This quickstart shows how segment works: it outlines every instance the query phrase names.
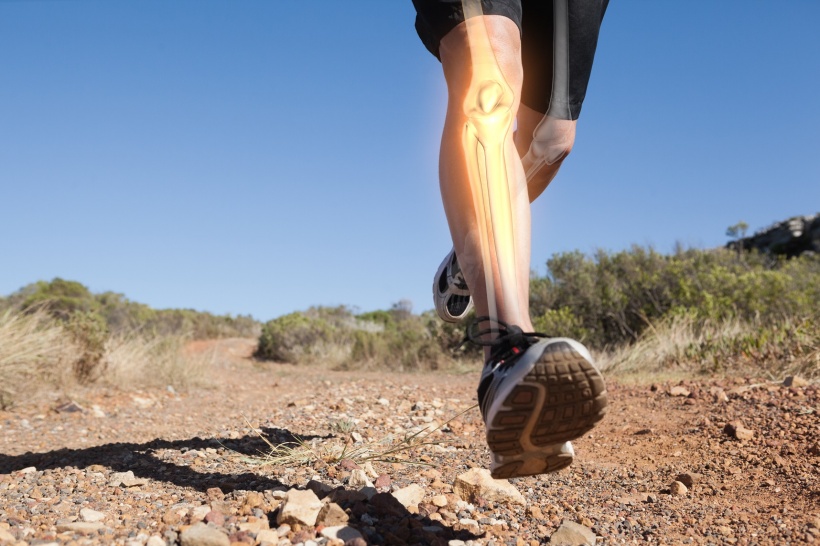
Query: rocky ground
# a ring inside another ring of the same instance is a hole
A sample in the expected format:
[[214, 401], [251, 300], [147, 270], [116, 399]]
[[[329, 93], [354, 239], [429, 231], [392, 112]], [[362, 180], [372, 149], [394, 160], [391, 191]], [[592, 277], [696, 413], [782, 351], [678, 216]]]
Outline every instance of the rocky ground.
[[[600, 544], [820, 544], [820, 388], [816, 385], [731, 379], [637, 386], [608, 382], [611, 404], [607, 418], [588, 436], [575, 442], [577, 457], [572, 467], [556, 474], [510, 481], [512, 486], [485, 480], [489, 460], [478, 410], [473, 408], [477, 375], [341, 372], [254, 363], [247, 357], [248, 341], [219, 343], [219, 357], [211, 387], [179, 392], [167, 389], [131, 392], [97, 388], [72, 393], [73, 403], [57, 396], [33, 400], [0, 414], [0, 544], [247, 545], [478, 544], [519, 545], [593, 542]], [[438, 430], [401, 441], [426, 427]], [[275, 458], [260, 456], [269, 451], [276, 445]]]

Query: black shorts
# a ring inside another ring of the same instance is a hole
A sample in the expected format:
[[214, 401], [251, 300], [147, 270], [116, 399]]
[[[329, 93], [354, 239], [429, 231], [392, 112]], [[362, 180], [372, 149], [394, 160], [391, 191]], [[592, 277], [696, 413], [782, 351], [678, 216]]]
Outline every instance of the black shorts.
[[[579, 116], [587, 88], [601, 25], [609, 0], [481, 0], [484, 15], [504, 15], [515, 22], [521, 32], [522, 47], [523, 85], [521, 102], [530, 108], [559, 119], [574, 120]], [[412, 0], [417, 12], [415, 27], [422, 41], [429, 51], [439, 59], [439, 45], [442, 38], [464, 20], [461, 0]]]

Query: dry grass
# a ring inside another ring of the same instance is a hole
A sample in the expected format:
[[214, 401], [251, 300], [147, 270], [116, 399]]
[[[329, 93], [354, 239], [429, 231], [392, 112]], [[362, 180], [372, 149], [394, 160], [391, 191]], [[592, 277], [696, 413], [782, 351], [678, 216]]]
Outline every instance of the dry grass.
[[166, 386], [170, 385], [176, 388], [207, 384], [209, 371], [215, 358], [213, 350], [202, 353], [194, 353], [183, 350], [188, 339], [182, 336], [163, 336], [149, 337], [137, 334], [126, 334], [110, 337], [106, 344], [105, 351], [106, 370], [104, 381], [122, 388], [135, 387]]
[[73, 340], [71, 335], [61, 326], [53, 321], [44, 310], [36, 310], [27, 314], [7, 310], [0, 314], [0, 401], [0, 409], [10, 406], [15, 400], [45, 387], [65, 386], [71, 382], [73, 364], [81, 357], [82, 350]]
[[[0, 409], [8, 408], [17, 402], [38, 392], [55, 391], [64, 393], [77, 386], [76, 365], [84, 356], [84, 349], [73, 334], [43, 309], [25, 313], [10, 309], [0, 313]], [[146, 336], [131, 334], [110, 337], [105, 342], [99, 382], [124, 388], [171, 385], [178, 388], [207, 383], [208, 373], [216, 356], [212, 350], [194, 354], [182, 350], [189, 339], [182, 336]]]
[[282, 466], [287, 467], [311, 465], [318, 461], [333, 464], [345, 459], [361, 464], [371, 462], [415, 464], [424, 466], [430, 464], [418, 461], [416, 450], [426, 447], [442, 445], [443, 440], [433, 438], [437, 432], [459, 417], [479, 406], [475, 405], [453, 416], [441, 425], [428, 424], [402, 436], [389, 435], [379, 440], [356, 443], [351, 442], [339, 437], [329, 438], [317, 438], [309, 441], [296, 437], [295, 441], [281, 444], [273, 444], [258, 430], [246, 421], [248, 425], [268, 446], [268, 451], [255, 458], [242, 457], [245, 462], [261, 466]]
[[659, 322], [648, 328], [636, 343], [598, 354], [598, 365], [610, 375], [626, 381], [643, 382], [707, 375], [751, 374], [767, 376], [772, 379], [781, 379], [788, 375], [800, 375], [808, 379], [820, 378], [820, 336], [814, 321], [786, 322], [776, 326], [763, 327], [750, 322], [733, 319], [720, 321], [698, 320], [688, 315], [678, 315]]

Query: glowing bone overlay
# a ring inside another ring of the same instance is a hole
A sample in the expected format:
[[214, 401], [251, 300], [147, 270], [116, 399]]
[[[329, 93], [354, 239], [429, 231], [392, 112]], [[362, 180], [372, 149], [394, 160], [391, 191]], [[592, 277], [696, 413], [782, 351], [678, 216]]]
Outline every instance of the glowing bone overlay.
[[[513, 127], [513, 106], [515, 99], [513, 91], [505, 80], [496, 60], [483, 19], [479, 0], [462, 0], [471, 58], [472, 78], [463, 106], [467, 119], [462, 139], [477, 222], [490, 317], [498, 318], [498, 297], [500, 293], [507, 316], [519, 317], [519, 300], [515, 233], [512, 204], [514, 198], [511, 193], [515, 172], [506, 160], [505, 149]], [[496, 287], [494, 271], [497, 271], [500, 286]], [[496, 259], [494, 268], [493, 255]]]

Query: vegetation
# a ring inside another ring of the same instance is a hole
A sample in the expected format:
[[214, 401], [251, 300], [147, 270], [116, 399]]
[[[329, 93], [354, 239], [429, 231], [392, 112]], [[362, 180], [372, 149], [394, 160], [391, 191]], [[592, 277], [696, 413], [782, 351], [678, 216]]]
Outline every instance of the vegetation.
[[[600, 251], [591, 256], [576, 252], [558, 254], [549, 259], [547, 276], [531, 278], [531, 311], [537, 331], [580, 339], [596, 353], [602, 366], [621, 376], [714, 374], [742, 371], [779, 377], [794, 373], [820, 379], [820, 256], [809, 255], [788, 259], [736, 251], [679, 249], [668, 256], [645, 246], [618, 252]], [[321, 364], [340, 369], [379, 369], [417, 371], [474, 367], [481, 355], [480, 348], [462, 343], [465, 327], [441, 322], [432, 311], [415, 315], [409, 302], [401, 301], [388, 310], [358, 313], [346, 307], [318, 307], [280, 317], [261, 325], [249, 317], [218, 316], [190, 310], [156, 310], [115, 293], [93, 294], [81, 283], [58, 279], [31, 284], [0, 301], [0, 409], [8, 406], [40, 385], [63, 386], [101, 381], [117, 385], [168, 384], [181, 387], [202, 380], [208, 357], [189, 355], [182, 348], [191, 339], [259, 336], [256, 358], [294, 364]], [[745, 226], [738, 224], [733, 235], [740, 234]]]
[[[531, 311], [536, 329], [552, 335], [577, 338], [602, 355], [602, 361], [616, 371], [635, 372], [641, 353], [641, 366], [714, 373], [751, 367], [771, 373], [788, 369], [810, 376], [820, 376], [820, 332], [818, 312], [820, 301], [820, 257], [806, 256], [785, 260], [753, 253], [741, 255], [731, 251], [680, 249], [668, 256], [639, 246], [620, 252], [599, 251], [591, 257], [578, 252], [557, 254], [548, 261], [548, 275], [531, 279]], [[478, 349], [468, 346], [457, 349], [463, 337], [463, 327], [444, 323], [431, 312], [413, 315], [404, 302], [390, 310], [356, 314], [346, 308], [316, 308], [274, 319], [263, 326], [257, 357], [291, 363], [323, 362], [342, 369], [363, 367], [410, 371], [444, 368], [478, 360]]]
[[184, 353], [183, 346], [188, 340], [228, 337], [256, 337], [259, 332], [259, 324], [250, 317], [219, 316], [191, 310], [155, 310], [146, 305], [130, 301], [120, 294], [113, 293], [93, 294], [82, 284], [57, 278], [49, 282], [40, 281], [27, 286], [0, 301], [0, 408], [7, 407], [39, 386], [68, 386], [74, 384], [87, 384], [101, 380], [111, 384], [132, 386], [158, 384], [180, 387], [202, 381], [208, 358]]

